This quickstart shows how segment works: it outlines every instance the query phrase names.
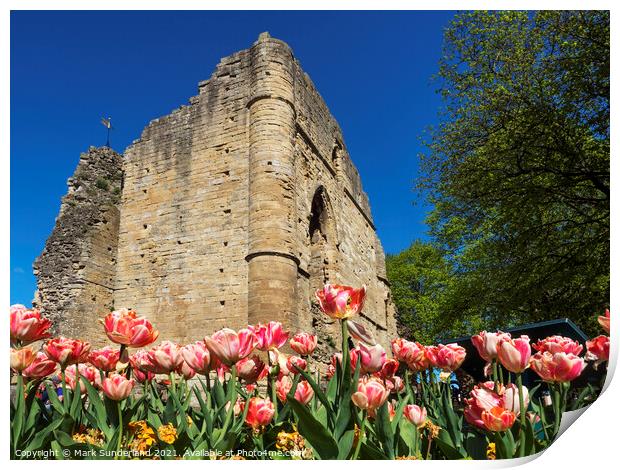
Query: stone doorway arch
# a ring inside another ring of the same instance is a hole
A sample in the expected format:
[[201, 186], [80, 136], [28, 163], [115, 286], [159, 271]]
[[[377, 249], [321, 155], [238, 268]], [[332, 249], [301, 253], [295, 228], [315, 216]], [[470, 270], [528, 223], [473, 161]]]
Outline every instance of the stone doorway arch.
[[320, 288], [326, 283], [331, 282], [335, 282], [334, 276], [337, 259], [337, 235], [334, 214], [330, 200], [324, 186], [319, 186], [315, 192], [312, 201], [309, 227], [310, 261], [308, 268], [310, 276], [310, 286], [312, 293]]

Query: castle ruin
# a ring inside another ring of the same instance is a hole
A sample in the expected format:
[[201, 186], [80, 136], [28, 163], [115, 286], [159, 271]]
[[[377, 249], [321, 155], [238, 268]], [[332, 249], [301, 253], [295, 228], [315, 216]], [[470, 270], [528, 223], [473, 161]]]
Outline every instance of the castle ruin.
[[386, 277], [384, 253], [375, 230], [367, 195], [363, 192], [360, 177], [347, 152], [341, 130], [308, 76], [304, 73], [288, 45], [263, 33], [252, 47], [222, 59], [210, 79], [199, 83], [199, 94], [167, 116], [152, 121], [121, 156], [109, 148], [93, 148], [82, 154], [52, 233], [34, 267], [39, 286], [35, 302], [58, 326], [58, 333], [101, 343], [106, 339], [97, 320], [113, 308], [130, 307], [147, 316], [160, 331], [160, 338], [185, 343], [198, 340], [224, 326], [235, 328], [272, 320], [282, 321], [290, 330], [318, 330], [321, 342], [338, 340], [338, 328], [314, 308], [314, 291], [327, 282], [360, 286], [365, 283], [369, 291], [361, 321], [385, 347], [396, 334], [395, 311]]

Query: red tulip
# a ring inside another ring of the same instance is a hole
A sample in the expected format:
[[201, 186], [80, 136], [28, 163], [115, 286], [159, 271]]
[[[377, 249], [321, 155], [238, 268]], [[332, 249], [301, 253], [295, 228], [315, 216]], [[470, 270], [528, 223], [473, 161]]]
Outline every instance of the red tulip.
[[490, 333], [483, 331], [478, 334], [471, 337], [471, 341], [476, 348], [481, 358], [487, 362], [490, 362], [497, 357], [497, 344], [502, 339], [510, 339], [510, 334], [499, 331], [495, 333]]
[[314, 351], [317, 345], [317, 336], [304, 332], [295, 334], [290, 341], [290, 345], [293, 350], [302, 356], [307, 356], [311, 355]]
[[47, 355], [43, 352], [37, 352], [34, 360], [27, 368], [23, 370], [22, 375], [25, 377], [36, 379], [46, 377], [56, 372], [58, 365], [55, 361], [50, 360]]
[[105, 372], [109, 372], [114, 371], [119, 360], [120, 355], [120, 351], [108, 346], [98, 350], [91, 351], [89, 355], [88, 360], [91, 364], [100, 370]]
[[553, 354], [559, 352], [571, 353], [576, 355], [580, 354], [583, 348], [578, 342], [571, 339], [571, 338], [554, 335], [538, 341], [538, 342], [532, 345], [535, 350], [542, 352], [547, 351]]
[[166, 340], [150, 350], [144, 355], [139, 357], [138, 366], [142, 369], [157, 374], [168, 374], [174, 371], [182, 365], [183, 359], [181, 355], [179, 346], [172, 342]]
[[152, 372], [144, 371], [136, 367], [132, 367], [132, 377], [135, 378], [138, 383], [144, 383], [148, 381], [150, 382], [156, 376]]
[[419, 428], [425, 424], [427, 417], [427, 412], [425, 408], [417, 405], [406, 405], [403, 410], [403, 414], [407, 420]]
[[19, 373], [20, 373], [26, 369], [35, 361], [36, 355], [35, 351], [27, 346], [22, 348], [16, 349], [10, 348], [10, 368]]
[[570, 353], [561, 352], [553, 354], [547, 351], [536, 353], [531, 359], [531, 367], [545, 382], [570, 382], [579, 376], [585, 367], [585, 363], [584, 359]]
[[252, 427], [255, 431], [270, 423], [273, 417], [275, 410], [274, 404], [267, 398], [263, 399], [258, 397], [251, 397], [246, 405], [248, 408], [245, 420], [246, 424]]
[[154, 329], [151, 323], [144, 317], [138, 317], [135, 311], [122, 308], [106, 315], [102, 322], [106, 333], [109, 339], [115, 343], [124, 345], [130, 347], [143, 347], [155, 342], [159, 335], [159, 331]]
[[264, 377], [268, 372], [264, 362], [255, 354], [242, 359], [237, 362], [237, 375], [247, 383], [254, 383]]
[[370, 416], [374, 415], [375, 410], [382, 406], [389, 396], [389, 392], [379, 380], [372, 378], [365, 380], [363, 379], [359, 381], [357, 392], [353, 393], [352, 398], [353, 403], [361, 409], [363, 410], [367, 410]]
[[[93, 386], [98, 387], [101, 385], [101, 374], [96, 368], [91, 365], [81, 363], [77, 365], [80, 376], [80, 394], [83, 395], [87, 393], [87, 390], [84, 381], [85, 380], [92, 384]], [[67, 386], [73, 390], [76, 390], [77, 385], [76, 370], [76, 366], [68, 367], [65, 371], [65, 379]]]
[[608, 336], [601, 335], [586, 342], [587, 349], [586, 360], [594, 360], [598, 362], [609, 361], [610, 339]]
[[458, 369], [464, 360], [466, 355], [465, 349], [455, 343], [453, 343], [446, 345], [440, 344], [436, 346], [425, 347], [425, 353], [431, 365], [446, 371], [450, 371], [452, 372]]
[[361, 366], [360, 370], [362, 374], [377, 372], [382, 368], [387, 359], [386, 353], [383, 347], [379, 344], [372, 346], [367, 346], [363, 343], [360, 343], [357, 349], [359, 353], [359, 357], [361, 360]]
[[253, 331], [257, 339], [255, 347], [262, 351], [267, 351], [281, 348], [286, 342], [288, 338], [288, 333], [284, 333], [281, 322], [272, 321], [267, 324], [260, 324], [254, 327], [249, 327], [249, 329]]
[[51, 328], [51, 320], [42, 317], [39, 311], [35, 309], [28, 309], [22, 305], [17, 304], [10, 307], [10, 338], [12, 345], [18, 342], [22, 345], [26, 345], [33, 342], [50, 337], [49, 329]]
[[130, 395], [135, 383], [134, 379], [128, 379], [123, 375], [119, 374], [115, 374], [104, 379], [102, 386], [103, 393], [110, 399], [114, 401], [122, 401]]
[[482, 419], [485, 429], [492, 431], [505, 431], [511, 428], [516, 419], [516, 414], [499, 406], [498, 406], [482, 412]]
[[211, 337], [205, 337], [205, 343], [211, 354], [217, 356], [221, 362], [228, 366], [230, 366], [247, 356], [252, 352], [258, 342], [257, 338], [252, 329], [246, 328], [242, 329], [237, 332], [227, 328], [215, 332]]
[[362, 310], [364, 303], [366, 292], [366, 285], [359, 289], [355, 289], [348, 286], [326, 284], [322, 290], [316, 291], [315, 295], [323, 312], [334, 319], [347, 319], [356, 315]]
[[198, 341], [198, 342], [184, 346], [181, 350], [181, 354], [185, 362], [197, 373], [204, 375], [207, 375], [210, 371], [215, 369], [216, 365], [214, 362], [215, 356], [212, 357], [204, 341]]
[[88, 361], [88, 356], [90, 349], [90, 343], [84, 341], [62, 337], [50, 339], [44, 346], [44, 351], [50, 359], [58, 363], [62, 370], [69, 365]]
[[501, 339], [498, 343], [497, 349], [498, 351], [498, 359], [502, 366], [511, 372], [516, 373], [520, 373], [529, 367], [529, 361], [531, 354], [531, 350], [529, 337], [523, 334], [520, 338], [510, 339]]
[[397, 338], [391, 341], [392, 350], [394, 358], [401, 362], [406, 364], [413, 372], [420, 372], [427, 369], [430, 366], [429, 361], [425, 353], [425, 347], [419, 343], [410, 341], [401, 338]]
[[610, 310], [606, 308], [604, 316], [598, 316], [598, 321], [602, 328], [606, 331], [609, 336], [610, 332]]

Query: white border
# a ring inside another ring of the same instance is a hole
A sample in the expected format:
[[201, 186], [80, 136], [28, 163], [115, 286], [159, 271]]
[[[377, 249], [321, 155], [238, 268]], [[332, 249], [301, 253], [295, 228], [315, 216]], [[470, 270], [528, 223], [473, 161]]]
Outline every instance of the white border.
[[[157, 0], [147, 2], [132, 0], [92, 0], [88, 2], [69, 0], [50, 2], [39, 0], [4, 0], [0, 27], [0, 63], [2, 67], [0, 94], [2, 137], [0, 144], [2, 155], [0, 162], [1, 193], [0, 220], [5, 221], [0, 232], [0, 240], [3, 265], [2, 275], [1, 305], [9, 306], [10, 257], [9, 240], [10, 129], [10, 82], [9, 78], [10, 28], [10, 10], [46, 10], [50, 9], [69, 10], [140, 10], [145, 9], [168, 10], [306, 10], [412, 10], [527, 9], [612, 9], [612, 44], [616, 44], [619, 36], [614, 24], [614, 3], [610, 1], [510, 1], [506, 0], [486, 1], [458, 1], [435, 0], [431, 2], [385, 0], [380, 2], [367, 0], [347, 1], [336, 0], [294, 1], [277, 0], [251, 1], [244, 0], [210, 1], [177, 0], [173, 2]], [[610, 468], [618, 448], [618, 439], [620, 386], [617, 379], [607, 383], [608, 387], [598, 400], [546, 451], [525, 465], [532, 469], [534, 465], [564, 469], [581, 468]], [[523, 462], [513, 460], [501, 462], [464, 461], [382, 462], [380, 466], [409, 465], [438, 468], [509, 467]], [[611, 265], [612, 269], [611, 302], [613, 311], [620, 312], [614, 308], [615, 293], [620, 291], [615, 275], [618, 271], [618, 256], [612, 235]], [[1, 457], [8, 460], [9, 448], [8, 408], [6, 404], [2, 409], [6, 417], [0, 430], [2, 441]], [[613, 209], [618, 207], [618, 195], [612, 191], [612, 234], [616, 233], [617, 222]], [[292, 463], [264, 462], [251, 462], [258, 467], [270, 468], [274, 465], [290, 465]], [[612, 339], [612, 362], [615, 366], [618, 355], [618, 343]], [[0, 387], [0, 403], [8, 402], [8, 387]], [[40, 462], [10, 462], [17, 468], [43, 464]], [[616, 76], [615, 47], [612, 47], [612, 77]], [[376, 462], [356, 462], [356, 468], [376, 466]], [[2, 317], [1, 331], [8, 331], [8, 315]], [[326, 463], [307, 462], [295, 462], [291, 465], [324, 465]], [[53, 467], [66, 466], [68, 462], [45, 462]], [[612, 338], [618, 338], [619, 329], [614, 320]], [[10, 376], [6, 359], [2, 372], [4, 377]], [[612, 160], [612, 180], [616, 180], [616, 164]], [[617, 91], [613, 86], [611, 102], [616, 103]], [[122, 464], [142, 467], [144, 463], [118, 462]], [[612, 131], [612, 149], [616, 148], [616, 133]], [[3, 340], [8, 350], [8, 335], [4, 334]], [[221, 465], [240, 465], [235, 462], [221, 462]], [[85, 465], [80, 462], [70, 462], [68, 466]], [[184, 464], [204, 466], [204, 462], [192, 463], [188, 462]], [[86, 465], [108, 465], [90, 461]], [[28, 181], [14, 181], [13, 184], [28, 184]], [[329, 462], [329, 466], [340, 464], [337, 462]]]

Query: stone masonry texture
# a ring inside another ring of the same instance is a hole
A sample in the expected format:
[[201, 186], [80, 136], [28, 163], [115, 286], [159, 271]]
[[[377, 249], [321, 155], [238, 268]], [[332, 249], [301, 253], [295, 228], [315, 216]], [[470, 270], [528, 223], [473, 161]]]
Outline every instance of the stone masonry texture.
[[199, 94], [167, 116], [152, 121], [121, 156], [108, 148], [90, 149], [80, 160], [53, 232], [35, 266], [38, 282], [37, 304], [57, 322], [61, 334], [85, 337], [97, 344], [104, 341], [98, 320], [113, 308], [129, 307], [148, 317], [160, 331], [160, 338], [186, 343], [200, 339], [222, 327], [239, 328], [248, 324], [278, 320], [291, 330], [316, 330], [325, 353], [339, 342], [339, 327], [315, 308], [314, 291], [327, 282], [359, 286], [366, 284], [368, 291], [365, 308], [359, 321], [372, 330], [384, 347], [396, 333], [395, 310], [386, 278], [384, 253], [374, 227], [367, 195], [363, 192], [360, 177], [348, 153], [340, 128], [308, 76], [304, 73], [288, 45], [263, 33], [251, 47], [221, 60], [211, 78], [198, 84]]

